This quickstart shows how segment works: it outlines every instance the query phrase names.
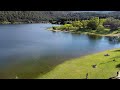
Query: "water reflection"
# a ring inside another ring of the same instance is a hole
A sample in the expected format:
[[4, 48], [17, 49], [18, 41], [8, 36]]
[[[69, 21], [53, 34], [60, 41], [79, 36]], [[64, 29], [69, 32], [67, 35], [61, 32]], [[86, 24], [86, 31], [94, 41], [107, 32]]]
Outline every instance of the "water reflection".
[[114, 36], [108, 36], [105, 38], [107, 38], [110, 44], [116, 44], [120, 43], [120, 37]]
[[92, 40], [98, 40], [102, 38], [103, 37], [98, 35], [92, 34], [87, 34], [88, 38]]

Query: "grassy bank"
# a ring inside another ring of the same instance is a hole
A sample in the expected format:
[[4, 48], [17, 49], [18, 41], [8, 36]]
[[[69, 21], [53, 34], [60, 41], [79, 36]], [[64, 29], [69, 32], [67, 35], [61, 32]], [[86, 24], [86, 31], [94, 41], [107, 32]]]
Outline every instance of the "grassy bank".
[[[109, 50], [102, 52], [100, 52], [96, 54], [92, 54], [87, 56], [83, 56], [83, 57], [70, 60], [63, 63], [57, 66], [52, 70], [46, 74], [42, 76], [37, 77], [40, 79], [85, 79], [86, 77], [86, 73], [88, 73], [88, 79], [107, 79], [111, 77], [116, 76], [116, 72], [119, 70], [120, 66], [120, 49], [115, 49], [113, 50]], [[95, 63], [97, 67], [95, 68], [92, 67], [92, 65], [95, 65]], [[111, 56], [104, 56], [105, 54], [109, 54]]]

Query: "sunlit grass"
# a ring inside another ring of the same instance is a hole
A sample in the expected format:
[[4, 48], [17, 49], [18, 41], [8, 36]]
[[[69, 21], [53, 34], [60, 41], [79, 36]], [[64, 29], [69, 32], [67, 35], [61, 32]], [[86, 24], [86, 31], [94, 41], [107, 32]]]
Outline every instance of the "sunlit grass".
[[[120, 67], [119, 68], [120, 60], [120, 51], [119, 49], [115, 49], [113, 50], [109, 50], [95, 54], [90, 55], [79, 58], [73, 59], [69, 61], [67, 61], [55, 67], [54, 69], [47, 73], [42, 76], [37, 77], [40, 79], [85, 79], [86, 77], [86, 73], [88, 73], [88, 79], [107, 79], [111, 77], [116, 76], [116, 72], [118, 71]], [[96, 64], [97, 66], [98, 67], [94, 68], [91, 66], [93, 65]], [[111, 56], [104, 56], [104, 54], [108, 54]], [[115, 60], [115, 61], [112, 60], [116, 59]]]

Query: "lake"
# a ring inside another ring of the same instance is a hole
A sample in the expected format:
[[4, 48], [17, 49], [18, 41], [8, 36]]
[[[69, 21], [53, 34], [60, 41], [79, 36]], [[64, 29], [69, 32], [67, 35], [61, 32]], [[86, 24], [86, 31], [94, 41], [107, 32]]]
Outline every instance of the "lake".
[[0, 25], [0, 78], [5, 78], [9, 79], [16, 78], [16, 77], [25, 79], [30, 78], [34, 78], [38, 76], [38, 75], [42, 75], [48, 72], [52, 69], [57, 65], [67, 60], [85, 55], [102, 51], [114, 48], [119, 48], [120, 46], [120, 44], [110, 41], [109, 38], [96, 36], [75, 34], [68, 33], [62, 32], [53, 32], [46, 29], [53, 26], [55, 26], [56, 25], [48, 24], [14, 24], [12, 25]]

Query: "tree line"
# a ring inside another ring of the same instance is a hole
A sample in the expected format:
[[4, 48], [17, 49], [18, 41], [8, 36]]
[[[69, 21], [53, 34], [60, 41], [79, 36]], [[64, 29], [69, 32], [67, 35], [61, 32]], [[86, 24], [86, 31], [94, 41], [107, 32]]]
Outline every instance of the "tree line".
[[73, 11], [0, 11], [0, 23], [5, 22], [12, 22], [10, 23], [19, 22], [34, 23], [34, 22], [36, 23], [40, 22], [45, 21], [52, 23], [62, 24], [67, 23], [71, 23], [71, 21], [80, 20], [87, 20], [94, 17], [105, 18], [112, 17], [116, 19], [120, 19], [120, 13], [119, 11], [108, 13], [104, 13], [100, 14], [102, 13], [90, 12], [83, 12], [77, 13], [79, 12], [74, 13]]
[[[110, 17], [102, 19], [98, 17], [94, 17], [88, 20], [79, 20], [73, 21], [69, 24], [66, 23], [66, 24], [59, 26], [54, 26], [53, 29], [54, 30], [70, 31], [75, 32], [80, 32], [78, 31], [83, 32], [89, 32], [99, 34], [108, 34], [113, 32], [116, 33], [120, 33], [120, 20], [118, 19], [116, 19], [112, 17]], [[114, 32], [115, 31], [117, 32]]]

